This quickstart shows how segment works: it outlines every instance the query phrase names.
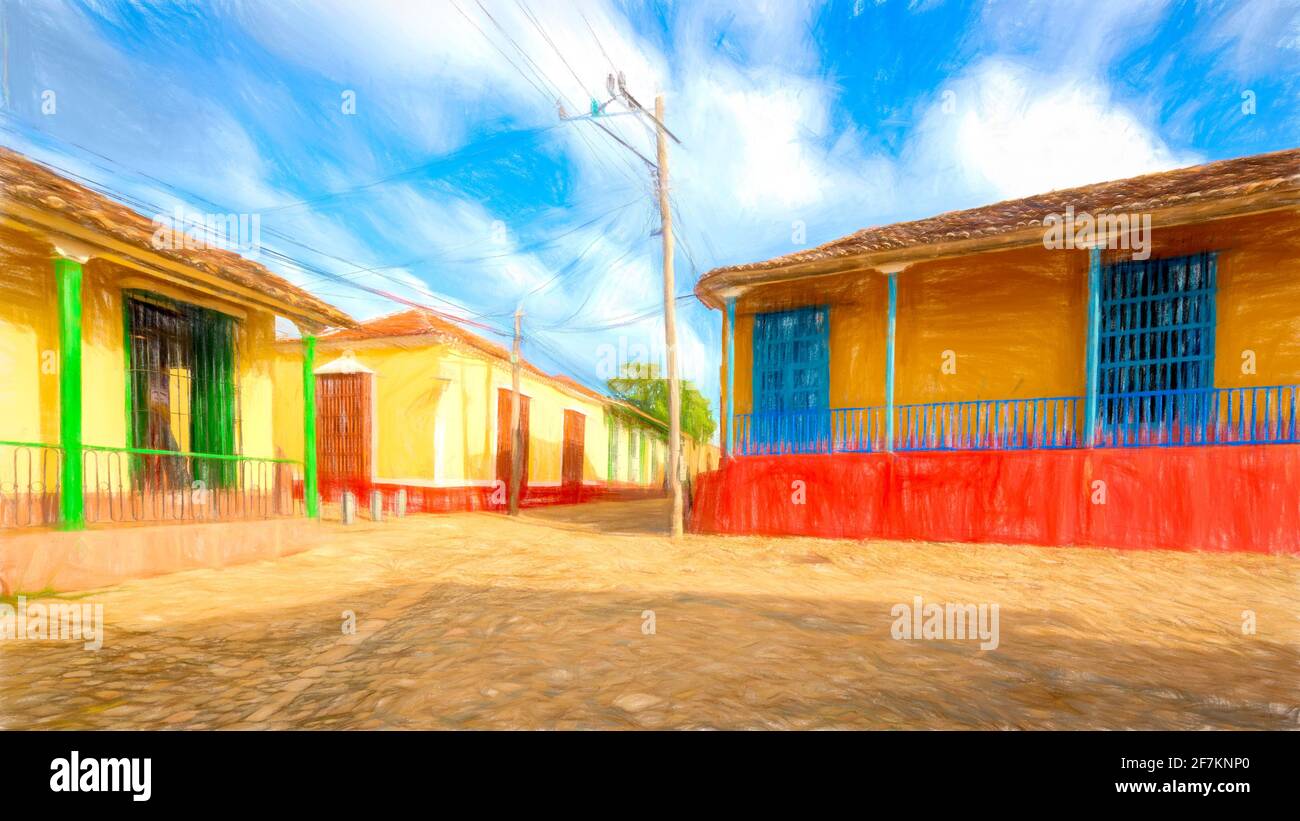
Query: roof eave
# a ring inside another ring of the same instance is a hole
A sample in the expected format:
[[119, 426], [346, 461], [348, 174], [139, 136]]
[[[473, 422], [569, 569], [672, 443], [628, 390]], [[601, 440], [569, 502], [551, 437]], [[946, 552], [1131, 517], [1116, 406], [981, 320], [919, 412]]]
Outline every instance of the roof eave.
[[145, 247], [103, 233], [63, 216], [30, 205], [9, 200], [0, 214], [0, 224], [38, 236], [57, 245], [61, 238], [92, 247], [94, 256], [182, 286], [196, 288], [216, 296], [246, 304], [251, 303], [290, 320], [306, 329], [316, 331], [329, 327], [354, 327], [357, 321], [341, 310], [321, 301], [324, 311], [305, 304], [295, 304], [264, 292], [213, 274]]
[[[919, 244], [890, 249], [851, 251], [820, 259], [766, 267], [738, 268], [734, 266], [711, 269], [696, 282], [695, 294], [708, 308], [723, 309], [726, 299], [755, 287], [794, 280], [891, 267], [1031, 246], [1043, 242], [1042, 224], [1036, 221], [1025, 227], [986, 236]], [[1300, 207], [1300, 188], [1279, 188], [1259, 193], [1184, 204], [1149, 211], [1157, 228], [1168, 228], [1213, 219], [1219, 219]]]

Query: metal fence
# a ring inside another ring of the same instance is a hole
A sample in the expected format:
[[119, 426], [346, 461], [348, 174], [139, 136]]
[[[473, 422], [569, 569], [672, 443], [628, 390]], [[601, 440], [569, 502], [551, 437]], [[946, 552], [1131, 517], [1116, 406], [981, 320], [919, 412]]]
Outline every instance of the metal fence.
[[[82, 446], [83, 508], [86, 524], [189, 522], [250, 520], [304, 516], [302, 463], [290, 460], [132, 448]], [[63, 450], [58, 446], [36, 443], [0, 441], [0, 529], [59, 525]]]
[[[1099, 397], [1098, 421], [1093, 447], [1129, 447], [1300, 443], [1300, 385], [1139, 392]], [[1042, 398], [908, 404], [894, 407], [893, 451], [1039, 450], [1085, 447], [1084, 397], [1046, 397]], [[739, 414], [734, 417], [736, 455], [875, 452], [888, 450], [888, 412], [884, 406]]]
[[302, 515], [301, 464], [286, 460], [141, 449], [87, 447], [83, 456], [86, 523], [244, 520]]
[[62, 468], [62, 450], [56, 446], [35, 443], [0, 441], [0, 528], [36, 527], [55, 524], [59, 521], [60, 480]]

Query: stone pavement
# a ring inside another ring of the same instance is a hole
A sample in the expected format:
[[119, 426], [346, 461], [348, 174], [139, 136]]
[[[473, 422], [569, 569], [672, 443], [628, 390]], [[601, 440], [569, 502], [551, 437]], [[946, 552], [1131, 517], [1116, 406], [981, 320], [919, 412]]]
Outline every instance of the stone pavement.
[[[674, 543], [659, 533], [664, 503], [656, 500], [536, 509], [515, 520], [486, 512], [331, 526], [326, 545], [289, 557], [219, 570], [198, 570], [143, 580], [68, 598], [103, 605], [107, 625], [103, 649], [89, 652], [78, 642], [0, 640], [0, 728], [1295, 728], [1300, 717], [1300, 561], [1282, 557], [1048, 548], [693, 536]], [[998, 648], [981, 651], [978, 640], [894, 640], [892, 608], [923, 601], [999, 605]], [[1243, 633], [1243, 611], [1254, 612], [1255, 633]], [[345, 611], [355, 616], [355, 632], [344, 632]]]

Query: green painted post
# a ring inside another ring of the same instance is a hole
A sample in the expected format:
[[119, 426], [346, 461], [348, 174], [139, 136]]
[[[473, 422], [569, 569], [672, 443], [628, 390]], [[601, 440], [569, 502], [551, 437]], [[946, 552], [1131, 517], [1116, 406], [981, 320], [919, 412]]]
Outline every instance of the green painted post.
[[314, 367], [316, 344], [316, 336], [306, 335], [303, 338], [304, 447], [304, 500], [306, 516], [310, 518], [320, 518], [317, 464], [316, 425], [316, 405]]
[[614, 414], [607, 409], [606, 414], [607, 437], [608, 441], [607, 466], [607, 483], [612, 485], [615, 480], [617, 448], [617, 420]]
[[61, 472], [60, 503], [61, 527], [66, 530], [79, 530], [85, 527], [83, 488], [84, 478], [82, 427], [82, 264], [66, 258], [55, 258], [54, 263], [57, 287], [60, 351], [59, 380], [60, 412], [60, 442], [63, 452]]
[[643, 433], [640, 438], [639, 453], [639, 480], [641, 484], [647, 484], [649, 480], [648, 463], [649, 437]]

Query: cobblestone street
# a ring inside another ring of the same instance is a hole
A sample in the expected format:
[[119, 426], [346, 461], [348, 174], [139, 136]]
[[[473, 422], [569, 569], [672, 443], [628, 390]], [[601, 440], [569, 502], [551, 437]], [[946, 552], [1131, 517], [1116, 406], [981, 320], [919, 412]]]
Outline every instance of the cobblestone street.
[[[326, 544], [289, 557], [219, 570], [183, 572], [68, 597], [103, 605], [106, 624], [103, 649], [89, 652], [78, 642], [0, 640], [0, 728], [1296, 728], [1300, 709], [1300, 562], [1284, 557], [818, 540], [689, 536], [675, 544], [656, 531], [665, 507], [656, 500], [535, 509], [516, 521], [494, 514], [419, 516], [376, 524], [328, 525]], [[978, 640], [893, 640], [891, 607], [923, 601], [1000, 605], [998, 648], [981, 651]], [[1257, 631], [1243, 635], [1243, 611], [1254, 611]], [[355, 613], [356, 633], [344, 633], [345, 611]]]

